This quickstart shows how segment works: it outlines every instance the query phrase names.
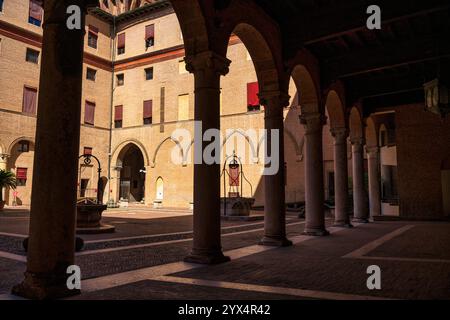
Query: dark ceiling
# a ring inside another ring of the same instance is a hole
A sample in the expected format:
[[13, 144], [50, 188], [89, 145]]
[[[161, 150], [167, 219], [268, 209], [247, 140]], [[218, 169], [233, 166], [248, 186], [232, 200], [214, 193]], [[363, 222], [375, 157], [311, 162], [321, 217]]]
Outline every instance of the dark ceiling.
[[[450, 74], [450, 0], [377, 0], [373, 1], [359, 0], [340, 1], [336, 0], [255, 0], [258, 4], [279, 23], [282, 31], [286, 58], [290, 57], [299, 49], [306, 48], [318, 58], [321, 64], [322, 80], [324, 86], [335, 80], [342, 80], [346, 86], [349, 104], [361, 100], [365, 108], [365, 112], [370, 113], [400, 103], [409, 103], [423, 101], [423, 84], [435, 78], [439, 75], [448, 81]], [[382, 30], [368, 30], [366, 26], [368, 15], [366, 11], [369, 5], [380, 5], [382, 16]]]

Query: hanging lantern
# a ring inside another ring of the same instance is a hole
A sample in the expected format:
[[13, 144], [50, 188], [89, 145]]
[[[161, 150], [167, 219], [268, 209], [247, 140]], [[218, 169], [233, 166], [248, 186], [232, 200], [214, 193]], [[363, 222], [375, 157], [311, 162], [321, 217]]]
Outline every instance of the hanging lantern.
[[432, 81], [424, 84], [425, 96], [426, 109], [429, 111], [444, 117], [450, 112], [449, 99], [449, 94], [448, 89], [438, 78]]

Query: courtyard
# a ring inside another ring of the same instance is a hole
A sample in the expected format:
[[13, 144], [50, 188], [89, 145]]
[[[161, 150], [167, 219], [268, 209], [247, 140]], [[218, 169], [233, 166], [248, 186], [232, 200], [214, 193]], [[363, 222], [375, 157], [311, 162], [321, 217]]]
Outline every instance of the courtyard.
[[[326, 299], [331, 300], [414, 299], [450, 299], [450, 222], [437, 222], [379, 221], [367, 224], [357, 224], [351, 229], [333, 227], [332, 219], [326, 219], [327, 228], [331, 234], [327, 237], [311, 237], [302, 235], [305, 222], [292, 213], [287, 213], [286, 229], [288, 237], [295, 246], [284, 248], [273, 248], [256, 245], [264, 233], [264, 221], [223, 221], [221, 230], [224, 255], [231, 257], [231, 262], [214, 266], [202, 266], [182, 262], [192, 248], [192, 216], [189, 210], [134, 208], [124, 210], [108, 210], [102, 222], [116, 226], [116, 232], [112, 234], [81, 236], [85, 242], [84, 249], [76, 254], [75, 262], [82, 270], [82, 294], [70, 299], [94, 300], [278, 300]], [[11, 288], [21, 280], [26, 267], [26, 254], [21, 244], [28, 233], [29, 213], [27, 209], [6, 209], [0, 216], [0, 300], [19, 299], [9, 294]], [[367, 270], [372, 264], [381, 268], [381, 290], [369, 290], [367, 286]]]

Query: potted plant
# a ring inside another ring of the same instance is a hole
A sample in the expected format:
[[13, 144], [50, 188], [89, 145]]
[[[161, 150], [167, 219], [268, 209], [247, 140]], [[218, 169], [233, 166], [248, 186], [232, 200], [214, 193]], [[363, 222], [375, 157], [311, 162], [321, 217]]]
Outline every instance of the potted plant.
[[15, 176], [12, 172], [4, 170], [0, 170], [0, 211], [3, 210], [4, 206], [5, 206], [5, 202], [3, 199], [3, 189], [8, 187], [12, 189], [15, 189], [17, 185], [16, 177]]

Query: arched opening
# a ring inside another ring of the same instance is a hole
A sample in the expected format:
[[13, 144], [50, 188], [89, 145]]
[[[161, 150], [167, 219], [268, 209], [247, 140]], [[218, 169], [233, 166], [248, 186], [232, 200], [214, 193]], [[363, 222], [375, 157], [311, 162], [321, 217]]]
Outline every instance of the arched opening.
[[441, 174], [442, 190], [443, 208], [444, 216], [449, 217], [450, 215], [450, 156], [443, 161], [441, 168]]
[[361, 114], [358, 108], [354, 107], [351, 109], [349, 121], [350, 138], [352, 141], [355, 140], [362, 139], [364, 138], [362, 118]]
[[145, 187], [145, 169], [144, 156], [139, 148], [134, 144], [127, 144], [122, 150], [119, 155], [117, 163], [117, 169], [120, 170], [119, 191], [119, 200], [132, 203], [138, 203], [144, 201]]
[[397, 148], [395, 142], [395, 129], [389, 129], [383, 122], [380, 126], [378, 137], [378, 144], [380, 147], [380, 162], [381, 184], [382, 215], [395, 216], [399, 216], [399, 205], [398, 182]]
[[19, 206], [23, 205], [27, 206], [31, 204], [31, 192], [33, 172], [33, 164], [35, 147], [34, 143], [31, 139], [21, 138], [14, 141], [8, 149], [8, 154], [10, 155], [6, 169], [15, 173], [17, 181], [17, 186], [16, 190], [9, 190], [5, 195], [5, 200], [8, 205]]
[[155, 199], [158, 201], [163, 201], [164, 199], [164, 182], [162, 177], [158, 177], [157, 181], [156, 182], [156, 194]]
[[[232, 61], [229, 74], [222, 79], [222, 87], [228, 88], [222, 92], [221, 105], [221, 126], [225, 138], [223, 144], [222, 162], [234, 153], [240, 158], [243, 165], [243, 170], [252, 187], [245, 185], [243, 192], [246, 197], [250, 196], [256, 199], [255, 206], [260, 207], [264, 206], [265, 201], [264, 186], [262, 175], [264, 167], [264, 156], [260, 147], [260, 130], [265, 129], [264, 110], [260, 100], [261, 93], [279, 90], [279, 78], [274, 55], [266, 39], [257, 28], [247, 23], [239, 23], [234, 28], [230, 36], [227, 52], [227, 59]], [[225, 192], [222, 182], [221, 187], [221, 195]], [[248, 194], [252, 188], [253, 195]]]

